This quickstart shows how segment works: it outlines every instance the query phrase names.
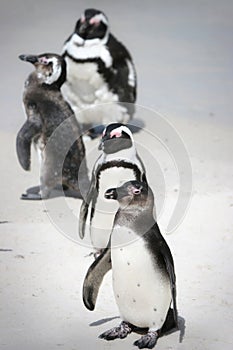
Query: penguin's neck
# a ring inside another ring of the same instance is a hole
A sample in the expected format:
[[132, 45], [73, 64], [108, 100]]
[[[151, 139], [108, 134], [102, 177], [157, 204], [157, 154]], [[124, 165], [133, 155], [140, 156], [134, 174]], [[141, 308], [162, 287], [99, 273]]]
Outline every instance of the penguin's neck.
[[36, 89], [40, 88], [50, 90], [59, 91], [60, 93], [60, 85], [59, 81], [56, 81], [52, 83], [47, 83], [45, 82], [45, 78], [41, 79], [43, 78], [36, 72], [32, 72], [29, 77], [26, 81], [25, 84], [25, 88], [26, 88], [30, 85], [31, 88], [35, 88]]
[[106, 162], [115, 160], [119, 159], [122, 160], [126, 160], [135, 163], [136, 161], [136, 156], [137, 158], [135, 147], [129, 147], [131, 148], [121, 150], [115, 153], [109, 154], [103, 153], [104, 161]]
[[69, 41], [66, 42], [63, 49], [63, 54], [67, 53], [72, 59], [81, 60], [96, 59], [100, 58], [104, 63], [107, 68], [111, 67], [112, 63], [112, 58], [106, 45], [108, 41], [108, 35], [101, 39], [98, 38], [96, 39], [83, 40], [77, 33], [74, 33]]
[[127, 227], [130, 229], [136, 230], [138, 233], [138, 235], [142, 235], [146, 233], [154, 224], [155, 223], [155, 219], [153, 215], [153, 207], [151, 208], [146, 208], [146, 209], [139, 206], [134, 205], [130, 205], [125, 208], [120, 207], [116, 215], [115, 220], [115, 224], [118, 225], [122, 226]]

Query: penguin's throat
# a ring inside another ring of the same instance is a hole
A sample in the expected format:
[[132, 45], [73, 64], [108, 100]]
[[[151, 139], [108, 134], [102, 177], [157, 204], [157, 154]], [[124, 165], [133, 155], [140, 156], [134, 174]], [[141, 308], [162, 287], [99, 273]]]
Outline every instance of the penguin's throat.
[[138, 228], [139, 236], [141, 231], [143, 235], [145, 233], [145, 229], [148, 229], [154, 225], [155, 221], [155, 219], [153, 215], [153, 207], [146, 207], [142, 205], [142, 206], [137, 203], [134, 204], [121, 201], [119, 209], [117, 214], [116, 223], [122, 225], [126, 226], [130, 228]]
[[109, 36], [109, 31], [107, 30], [104, 37], [103, 38], [99, 38], [87, 39], [86, 40], [76, 33], [73, 34], [72, 39], [72, 43], [79, 47], [82, 46], [89, 47], [93, 46], [97, 46], [101, 44], [104, 45], [107, 43]]
[[76, 33], [74, 35], [73, 33], [72, 39], [72, 43], [77, 46], [79, 47], [84, 45], [85, 41], [85, 40]]
[[133, 162], [136, 162], [136, 151], [135, 147], [125, 149], [117, 151], [119, 152], [107, 154], [105, 152], [104, 155], [105, 161], [122, 160]]

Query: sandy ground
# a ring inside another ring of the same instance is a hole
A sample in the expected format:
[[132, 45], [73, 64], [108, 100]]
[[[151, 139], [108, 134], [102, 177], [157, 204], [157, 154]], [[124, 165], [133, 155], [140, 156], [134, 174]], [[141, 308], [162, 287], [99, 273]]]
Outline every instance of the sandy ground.
[[[31, 68], [16, 59], [18, 54], [51, 51], [60, 52], [63, 41], [70, 33], [79, 14], [84, 8], [92, 6], [105, 10], [112, 24], [112, 32], [129, 47], [137, 67], [139, 83], [138, 104], [165, 114], [165, 124], [171, 123], [174, 137], [179, 134], [188, 152], [193, 171], [192, 186], [192, 199], [184, 219], [172, 233], [165, 236], [172, 250], [176, 266], [179, 314], [186, 320], [186, 330], [183, 342], [179, 344], [179, 334], [175, 333], [159, 340], [156, 347], [161, 350], [176, 349], [195, 350], [231, 350], [233, 345], [232, 327], [233, 323], [232, 308], [233, 299], [232, 282], [233, 277], [232, 236], [233, 211], [232, 116], [232, 54], [233, 6], [231, 1], [142, 1], [119, 1], [114, 4], [107, 1], [93, 1], [89, 4], [85, 1], [1, 1], [0, 7], [1, 63], [1, 110], [0, 153], [1, 157], [0, 260], [1, 277], [0, 288], [1, 339], [0, 348], [5, 350], [32, 349], [64, 349], [68, 350], [91, 349], [130, 349], [138, 334], [131, 334], [127, 339], [108, 342], [98, 339], [98, 334], [119, 323], [118, 311], [114, 301], [111, 284], [111, 273], [107, 276], [101, 288], [95, 312], [88, 312], [82, 302], [81, 289], [86, 270], [94, 258], [86, 256], [91, 249], [76, 243], [76, 232], [66, 237], [60, 230], [61, 223], [69, 221], [58, 198], [43, 202], [26, 202], [19, 199], [21, 193], [27, 188], [38, 183], [39, 167], [34, 153], [32, 161], [32, 172], [26, 173], [19, 167], [15, 151], [15, 136], [25, 117], [21, 105], [22, 85]], [[152, 111], [145, 114], [146, 127], [167, 144], [166, 148], [162, 142], [149, 143], [143, 132], [135, 135], [136, 144], [151, 156], [144, 158], [150, 182], [157, 195], [158, 221], [164, 233], [180, 189], [176, 170], [171, 161], [172, 156], [177, 162], [182, 155], [177, 153], [168, 137], [159, 129]], [[77, 217], [80, 201], [70, 198], [65, 201], [73, 220]], [[152, 156], [159, 166], [165, 186], [163, 192], [158, 184]], [[97, 142], [89, 142], [86, 146], [90, 159]], [[57, 208], [56, 222], [50, 220], [52, 208]], [[137, 117], [145, 118], [139, 107]]]

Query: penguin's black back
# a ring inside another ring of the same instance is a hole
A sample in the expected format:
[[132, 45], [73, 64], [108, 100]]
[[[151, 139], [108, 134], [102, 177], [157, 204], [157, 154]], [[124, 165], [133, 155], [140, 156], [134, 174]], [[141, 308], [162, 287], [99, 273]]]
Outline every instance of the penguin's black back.
[[135, 82], [135, 87], [129, 86], [126, 77], [128, 77], [129, 71], [126, 60], [129, 60], [133, 66], [132, 58], [130, 54], [124, 45], [120, 42], [110, 33], [109, 38], [107, 45], [113, 59], [113, 69], [120, 69], [120, 74], [114, 75], [109, 79], [109, 83], [110, 89], [114, 92], [118, 94], [120, 102], [124, 102], [133, 103], [136, 101], [136, 89], [137, 87]]

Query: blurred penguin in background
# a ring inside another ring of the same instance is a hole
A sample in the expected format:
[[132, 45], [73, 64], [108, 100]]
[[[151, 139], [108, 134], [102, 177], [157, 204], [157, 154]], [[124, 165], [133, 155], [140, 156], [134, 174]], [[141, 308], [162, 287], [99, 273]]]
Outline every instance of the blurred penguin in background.
[[117, 122], [125, 124], [131, 120], [135, 111], [137, 81], [135, 68], [130, 54], [126, 47], [120, 42], [110, 33], [109, 22], [106, 16], [102, 11], [94, 9], [86, 9], [77, 22], [74, 31], [66, 41], [63, 47], [63, 55], [67, 64], [67, 77], [66, 82], [63, 86], [62, 91], [65, 98], [70, 104], [74, 111], [78, 120], [85, 130], [89, 129], [89, 135], [93, 138], [102, 133], [106, 125], [112, 122]]
[[31, 63], [35, 69], [29, 76], [25, 82], [23, 98], [27, 119], [17, 134], [16, 147], [18, 159], [24, 170], [30, 170], [31, 158], [31, 146], [33, 143], [38, 152], [41, 163], [40, 186], [36, 186], [27, 190], [26, 194], [22, 194], [22, 199], [34, 200], [51, 197], [52, 190], [58, 187], [65, 190], [72, 190], [75, 197], [82, 198], [81, 187], [84, 193], [89, 186], [89, 182], [85, 156], [85, 150], [79, 125], [71, 108], [62, 96], [60, 89], [66, 78], [66, 63], [63, 57], [55, 54], [47, 53], [39, 55], [20, 55], [19, 58], [24, 61]]

